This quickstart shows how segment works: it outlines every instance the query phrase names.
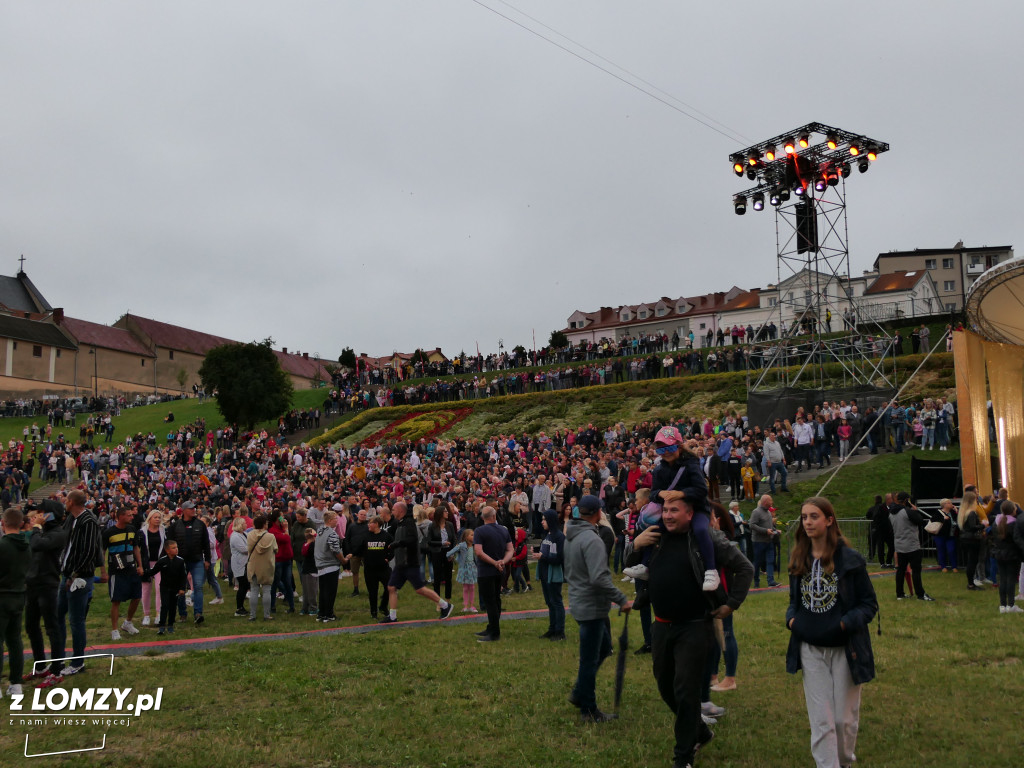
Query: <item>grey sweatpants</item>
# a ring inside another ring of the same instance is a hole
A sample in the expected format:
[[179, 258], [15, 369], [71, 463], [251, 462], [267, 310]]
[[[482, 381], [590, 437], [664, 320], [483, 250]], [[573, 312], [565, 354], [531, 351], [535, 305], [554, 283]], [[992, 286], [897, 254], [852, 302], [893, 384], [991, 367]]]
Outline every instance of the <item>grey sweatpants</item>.
[[861, 686], [853, 683], [844, 647], [821, 647], [802, 643], [800, 652], [805, 696], [811, 732], [811, 752], [818, 768], [836, 768], [853, 765], [856, 759], [854, 753], [859, 725]]

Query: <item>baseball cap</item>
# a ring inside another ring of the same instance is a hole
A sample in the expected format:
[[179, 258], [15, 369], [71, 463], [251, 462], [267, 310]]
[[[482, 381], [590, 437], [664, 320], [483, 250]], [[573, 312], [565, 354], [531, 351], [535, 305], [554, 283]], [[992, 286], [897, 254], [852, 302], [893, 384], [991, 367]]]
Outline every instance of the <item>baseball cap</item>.
[[583, 495], [578, 504], [581, 514], [590, 515], [601, 509], [601, 501], [597, 496], [591, 495]]
[[682, 438], [678, 429], [671, 426], [664, 426], [657, 433], [654, 440], [655, 443], [660, 443], [664, 445], [682, 445]]

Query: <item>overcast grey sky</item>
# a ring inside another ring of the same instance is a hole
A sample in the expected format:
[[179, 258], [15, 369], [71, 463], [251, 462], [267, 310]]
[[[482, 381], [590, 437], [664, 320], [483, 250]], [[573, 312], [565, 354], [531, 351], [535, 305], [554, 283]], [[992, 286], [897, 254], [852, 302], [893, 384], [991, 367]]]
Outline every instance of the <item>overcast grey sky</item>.
[[538, 346], [575, 310], [775, 282], [775, 226], [770, 212], [735, 217], [730, 196], [744, 187], [731, 171], [727, 155], [746, 144], [730, 140], [482, 7], [489, 6], [557, 40], [521, 10], [696, 108], [753, 142], [814, 120], [889, 141], [893, 150], [847, 185], [852, 271], [868, 269], [879, 251], [925, 247], [1016, 244], [1023, 200], [1012, 165], [1021, 150], [1023, 6], [1014, 2], [694, 3], [677, 0], [509, 0], [394, 0], [310, 2], [56, 2], [2, 0], [0, 9], [0, 269], [12, 275], [23, 252], [28, 273], [51, 302], [77, 317], [110, 324], [126, 311], [246, 341], [272, 336], [277, 344], [335, 359], [344, 345], [373, 355], [441, 346], [447, 355], [530, 343], [535, 328]]

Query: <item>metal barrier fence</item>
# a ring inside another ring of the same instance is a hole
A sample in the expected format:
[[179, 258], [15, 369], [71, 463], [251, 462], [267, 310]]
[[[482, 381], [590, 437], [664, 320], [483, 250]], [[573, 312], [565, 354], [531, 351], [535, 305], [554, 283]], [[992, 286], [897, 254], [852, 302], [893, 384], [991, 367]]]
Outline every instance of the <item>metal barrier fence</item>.
[[[850, 546], [862, 554], [871, 563], [868, 555], [874, 551], [870, 541], [872, 521], [866, 518], [840, 518], [839, 523], [840, 529]], [[785, 532], [781, 539], [781, 561], [777, 565], [783, 566], [782, 571], [786, 572], [784, 565], [788, 564], [789, 553], [794, 541], [795, 532], [800, 523], [799, 518], [787, 522]], [[921, 527], [920, 534], [921, 549], [924, 558], [936, 558], [935, 538]], [[934, 504], [924, 501], [918, 507], [927, 519], [934, 519], [932, 513], [939, 508], [936, 500]], [[958, 551], [958, 561], [963, 563], [963, 558]]]

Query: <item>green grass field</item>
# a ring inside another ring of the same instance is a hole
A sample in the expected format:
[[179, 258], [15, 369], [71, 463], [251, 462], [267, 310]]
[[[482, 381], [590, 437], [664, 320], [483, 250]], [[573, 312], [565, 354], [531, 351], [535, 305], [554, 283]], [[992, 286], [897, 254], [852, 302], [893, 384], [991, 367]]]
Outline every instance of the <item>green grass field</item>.
[[[130, 728], [110, 727], [104, 751], [60, 758], [64, 766], [115, 766], [161, 763], [200, 768], [216, 765], [312, 766], [475, 766], [511, 761], [522, 766], [667, 766], [671, 764], [671, 716], [656, 694], [648, 657], [629, 656], [620, 721], [602, 726], [581, 726], [565, 698], [574, 680], [577, 657], [577, 629], [570, 617], [565, 644], [536, 638], [546, 627], [545, 619], [505, 620], [501, 643], [479, 645], [472, 636], [481, 624], [453, 624], [226, 646], [217, 650], [118, 658], [111, 678], [95, 665], [73, 685], [131, 687], [145, 694], [164, 687], [161, 710], [133, 719]], [[878, 679], [864, 687], [858, 750], [859, 764], [889, 768], [929, 766], [1017, 766], [1024, 746], [1017, 711], [1024, 689], [1021, 665], [1024, 617], [998, 614], [996, 591], [967, 592], [961, 575], [926, 573], [925, 586], [938, 602], [895, 601], [891, 575], [874, 580], [881, 607], [881, 637], [871, 625]], [[728, 709], [699, 765], [729, 767], [812, 766], [800, 677], [784, 673], [786, 593], [753, 593], [734, 620], [740, 651], [738, 690], [713, 696]], [[24, 727], [7, 721], [0, 744], [0, 765], [19, 763], [27, 732], [34, 752], [98, 745], [102, 728]], [[204, 634], [235, 634], [248, 621], [231, 619], [226, 605], [211, 607]], [[427, 602], [406, 590], [401, 594], [400, 619], [430, 615]], [[609, 659], [598, 677], [598, 703], [611, 708], [614, 666]], [[539, 604], [537, 592], [506, 599], [506, 609]], [[98, 594], [90, 615], [90, 625], [105, 612], [105, 599]], [[631, 647], [640, 644], [639, 621], [630, 619]], [[350, 602], [343, 580], [339, 602], [346, 612]], [[622, 619], [613, 615], [613, 637], [618, 637]], [[293, 623], [278, 620], [272, 629], [287, 630]], [[187, 627], [177, 637], [199, 633]]]

